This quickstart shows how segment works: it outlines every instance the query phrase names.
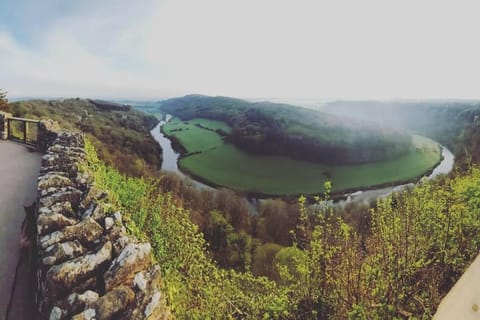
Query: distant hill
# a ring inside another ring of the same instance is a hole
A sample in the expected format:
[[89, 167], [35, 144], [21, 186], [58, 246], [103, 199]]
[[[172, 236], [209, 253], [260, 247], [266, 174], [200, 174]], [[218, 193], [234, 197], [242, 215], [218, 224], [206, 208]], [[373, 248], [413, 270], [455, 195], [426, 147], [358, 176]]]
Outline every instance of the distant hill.
[[109, 164], [117, 168], [122, 172], [131, 175], [139, 176], [147, 173], [149, 168], [160, 168], [162, 152], [160, 147], [150, 134], [150, 130], [159, 122], [154, 116], [134, 110], [129, 106], [112, 102], [98, 100], [72, 99], [58, 99], [56, 100], [36, 100], [18, 101], [10, 104], [10, 109], [14, 116], [36, 119], [43, 119], [48, 118], [58, 121], [63, 128], [70, 129], [78, 129], [86, 133], [95, 146], [100, 157]]
[[467, 152], [473, 158], [474, 162], [480, 163], [480, 102], [469, 100], [454, 100], [450, 101], [444, 100], [426, 100], [424, 101], [337, 101], [326, 104], [322, 111], [341, 116], [347, 116], [379, 123], [393, 127], [406, 129], [431, 138], [447, 146], [455, 153], [461, 163]]
[[124, 111], [126, 112], [132, 110], [131, 106], [127, 104], [123, 104], [101, 100], [95, 99], [97, 100], [93, 100], [89, 99], [86, 101], [88, 101], [96, 106], [99, 110], [106, 111]]
[[240, 99], [225, 97], [213, 97], [198, 95], [189, 95], [184, 97], [165, 100], [158, 103], [161, 111], [172, 114], [184, 120], [189, 120], [195, 118], [204, 118], [223, 121], [232, 126], [232, 131], [228, 134], [226, 139], [243, 149], [251, 153], [286, 155], [298, 159], [331, 164], [358, 164], [394, 158], [410, 152], [412, 148], [411, 136], [403, 131], [348, 118], [290, 105], [267, 102], [250, 102]]

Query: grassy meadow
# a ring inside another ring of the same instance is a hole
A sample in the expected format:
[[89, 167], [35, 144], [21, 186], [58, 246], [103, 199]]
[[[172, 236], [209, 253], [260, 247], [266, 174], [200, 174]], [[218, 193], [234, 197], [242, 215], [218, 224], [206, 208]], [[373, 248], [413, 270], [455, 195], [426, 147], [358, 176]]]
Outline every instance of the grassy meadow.
[[164, 125], [163, 130], [168, 136], [174, 135], [188, 152], [188, 153], [203, 152], [223, 145], [224, 143], [222, 136], [215, 130], [222, 130], [228, 133], [231, 129], [228, 125], [220, 121], [205, 119], [194, 119], [184, 122], [177, 118], [173, 118], [168, 123]]
[[315, 194], [323, 191], [323, 185], [326, 180], [332, 181], [334, 192], [415, 179], [435, 166], [441, 157], [438, 145], [432, 140], [418, 136], [414, 136], [415, 151], [392, 160], [381, 161], [357, 165], [328, 165], [293, 159], [283, 156], [252, 155], [229, 143], [225, 143], [222, 136], [215, 131], [219, 129], [227, 132], [231, 129], [223, 122], [205, 119], [194, 119], [184, 122], [174, 117], [164, 128], [164, 132], [168, 135], [174, 135], [186, 149], [188, 153], [181, 159], [179, 164], [182, 169], [205, 181], [216, 185], [223, 186], [242, 191], [271, 195], [284, 195]]

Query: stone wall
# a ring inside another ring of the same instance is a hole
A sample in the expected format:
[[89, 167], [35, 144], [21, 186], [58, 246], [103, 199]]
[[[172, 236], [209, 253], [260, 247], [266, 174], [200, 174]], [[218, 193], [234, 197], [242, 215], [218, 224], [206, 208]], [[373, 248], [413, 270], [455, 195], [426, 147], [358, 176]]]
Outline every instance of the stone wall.
[[36, 220], [37, 233], [36, 238], [36, 272], [37, 286], [36, 299], [40, 319], [166, 319], [170, 317], [160, 286], [160, 271], [158, 266], [152, 263], [151, 246], [127, 234], [122, 218], [122, 212], [115, 212], [107, 201], [108, 193], [93, 186], [92, 179], [87, 172], [81, 172], [85, 160], [84, 139], [82, 133], [58, 132], [58, 126], [50, 122], [43, 122], [40, 127], [42, 137], [46, 137], [42, 145], [46, 152], [42, 159], [42, 166], [38, 182], [38, 204]]

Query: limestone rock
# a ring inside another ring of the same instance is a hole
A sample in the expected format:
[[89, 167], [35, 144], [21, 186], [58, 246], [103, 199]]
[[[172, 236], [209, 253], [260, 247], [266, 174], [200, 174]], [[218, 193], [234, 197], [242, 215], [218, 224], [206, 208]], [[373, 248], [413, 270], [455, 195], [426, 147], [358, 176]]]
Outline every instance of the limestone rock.
[[91, 305], [86, 308], [83, 312], [72, 317], [72, 320], [104, 320], [117, 319], [127, 309], [134, 299], [135, 295], [131, 289], [125, 286], [119, 286], [108, 292]]
[[68, 174], [64, 172], [60, 171], [50, 171], [44, 174], [39, 176], [39, 179], [45, 176], [50, 175], [57, 175], [61, 176], [66, 177], [68, 178]]
[[117, 211], [117, 213], [116, 211], [113, 215], [115, 221], [121, 224], [123, 222], [123, 218], [121, 213]]
[[45, 197], [40, 198], [40, 206], [43, 207], [50, 207], [57, 203], [62, 202], [66, 202], [66, 201], [70, 202], [73, 207], [77, 207], [83, 194], [80, 190], [74, 188], [70, 188], [66, 191], [62, 191]]
[[53, 174], [49, 174], [39, 177], [37, 187], [38, 190], [45, 190], [49, 188], [56, 187], [64, 187], [73, 186], [73, 184], [71, 180], [67, 177], [61, 175]]
[[54, 171], [61, 171], [65, 172], [68, 177], [73, 178], [78, 174], [79, 170], [79, 164], [74, 162], [70, 163], [66, 163], [61, 165], [45, 166], [41, 167], [40, 172], [42, 174], [43, 174]]
[[84, 209], [88, 208], [92, 203], [94, 201], [96, 201], [104, 198], [108, 195], [106, 192], [95, 187], [91, 187], [85, 197], [82, 201], [80, 206]]
[[75, 217], [73, 209], [70, 202], [68, 201], [64, 201], [66, 202], [60, 202], [56, 203], [50, 207], [42, 207], [40, 208], [38, 213], [41, 214], [50, 214], [54, 213], [57, 214], [61, 214], [67, 217]]
[[73, 219], [65, 217], [64, 215], [56, 213], [49, 213], [47, 214], [39, 214], [37, 218], [37, 231], [40, 236], [62, 229], [67, 226], [76, 225], [77, 221]]
[[154, 266], [149, 270], [142, 271], [136, 274], [134, 278], [134, 286], [136, 293], [135, 300], [133, 305], [134, 307], [127, 313], [127, 318], [133, 320], [162, 320], [170, 318], [170, 313], [167, 307], [165, 298], [161, 292], [161, 278], [159, 266]]
[[96, 292], [89, 290], [82, 293], [75, 293], [71, 294], [65, 299], [57, 303], [52, 309], [49, 319], [52, 320], [61, 320], [66, 319], [71, 316], [83, 310], [86, 306], [94, 303], [98, 300], [99, 296]]
[[103, 232], [103, 228], [96, 222], [92, 218], [88, 218], [75, 225], [66, 227], [60, 231], [56, 231], [48, 235], [44, 236], [40, 238], [40, 244], [42, 248], [46, 248], [56, 243], [62, 242], [70, 240], [77, 240], [84, 245], [92, 244], [95, 240], [99, 239]]
[[121, 236], [117, 237], [116, 236], [112, 236], [113, 232], [108, 234], [108, 238], [109, 240], [113, 238], [116, 239], [113, 243], [113, 252], [115, 256], [118, 256], [127, 245], [132, 244], [138, 242], [130, 237], [128, 237], [125, 232], [125, 234]]
[[114, 219], [110, 217], [106, 217], [104, 221], [105, 228], [106, 230], [110, 230], [113, 226], [115, 221], [114, 220]]
[[53, 301], [65, 294], [76, 285], [89, 278], [106, 263], [111, 260], [112, 243], [108, 242], [103, 245], [103, 247], [95, 253], [79, 257], [50, 268], [46, 275], [46, 279], [48, 294]]
[[77, 257], [84, 254], [86, 250], [77, 240], [73, 241], [69, 241], [55, 244], [47, 248], [44, 252], [42, 261], [44, 265], [49, 266], [67, 261]]
[[83, 148], [84, 146], [84, 138], [82, 133], [78, 132], [74, 132], [68, 131], [70, 132], [59, 132], [57, 136], [57, 139], [54, 141], [54, 145], [57, 144], [64, 146], [73, 147], [79, 147]]
[[72, 292], [77, 293], [83, 292], [87, 290], [98, 290], [99, 288], [99, 282], [97, 281], [97, 277], [95, 273], [94, 275], [87, 279], [82, 281], [75, 286], [71, 289]]
[[103, 222], [104, 219], [107, 212], [110, 210], [111, 206], [107, 204], [101, 203], [100, 203], [95, 206], [90, 205], [89, 209], [87, 209], [82, 217], [83, 218], [92, 217], [95, 221], [99, 222]]
[[135, 276], [139, 271], [147, 269], [151, 262], [151, 245], [148, 243], [143, 243], [141, 244], [128, 244], [114, 260], [107, 271], [105, 272], [104, 277], [106, 290], [109, 290], [121, 284], [131, 285], [132, 282]]
[[93, 183], [93, 179], [88, 172], [81, 172], [83, 173], [78, 173], [75, 179], [77, 186], [80, 190], [86, 191], [88, 187], [88, 185]]
[[105, 241], [111, 241], [114, 245], [114, 250], [115, 256], [119, 255], [121, 251], [128, 243], [132, 243], [133, 241], [128, 242], [123, 245], [119, 243], [117, 246], [117, 240], [128, 235], [125, 226], [124, 228], [123, 224], [119, 224], [114, 222], [114, 224], [107, 230], [107, 234], [104, 237]]
[[70, 154], [48, 153], [42, 156], [42, 163], [42, 167], [55, 167], [59, 168], [58, 171], [65, 171], [61, 169], [67, 169], [71, 165], [75, 163], [82, 162], [84, 159], [84, 155], [72, 153]]
[[60, 153], [69, 155], [67, 154], [71, 153], [76, 154], [83, 155], [85, 154], [85, 150], [83, 148], [70, 146], [65, 146], [58, 144], [54, 144], [47, 149], [47, 153]]

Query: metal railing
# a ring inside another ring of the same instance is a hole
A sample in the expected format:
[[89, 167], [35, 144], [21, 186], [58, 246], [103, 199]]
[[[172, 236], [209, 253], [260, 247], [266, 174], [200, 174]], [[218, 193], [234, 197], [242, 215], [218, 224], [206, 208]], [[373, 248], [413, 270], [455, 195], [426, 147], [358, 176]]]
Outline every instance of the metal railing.
[[20, 118], [13, 117], [7, 119], [8, 139], [19, 142], [29, 145], [36, 146], [38, 141], [38, 131], [39, 121], [35, 120]]

